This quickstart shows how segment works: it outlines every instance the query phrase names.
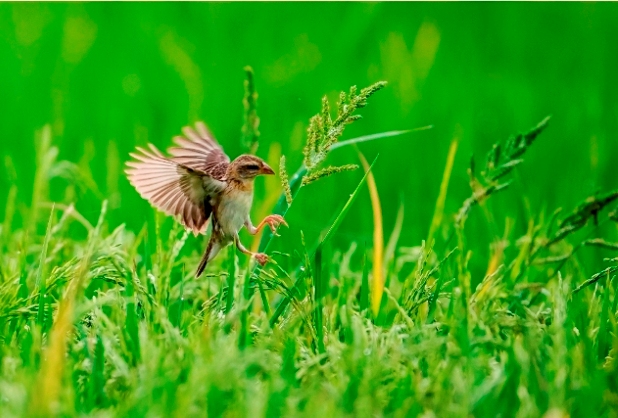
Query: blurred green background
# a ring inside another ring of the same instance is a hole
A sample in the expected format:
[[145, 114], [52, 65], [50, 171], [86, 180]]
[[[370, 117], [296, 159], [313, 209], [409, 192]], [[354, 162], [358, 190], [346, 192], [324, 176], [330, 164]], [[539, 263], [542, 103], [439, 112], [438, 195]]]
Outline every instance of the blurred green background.
[[[473, 153], [481, 167], [492, 143], [529, 129], [550, 113], [553, 119], [516, 174], [514, 187], [489, 201], [496, 220], [489, 227], [479, 211], [469, 222], [470, 240], [486, 243], [503, 232], [506, 217], [514, 218], [516, 233], [524, 233], [529, 217], [563, 206], [568, 210], [591, 193], [616, 187], [615, 158], [618, 154], [618, 52], [617, 4], [573, 3], [102, 3], [79, 4], [0, 3], [0, 149], [7, 167], [0, 170], [0, 217], [4, 209], [9, 185], [16, 182], [21, 210], [29, 206], [35, 167], [35, 131], [50, 123], [60, 158], [76, 162], [95, 181], [69, 195], [62, 180], [53, 181], [49, 196], [56, 201], [76, 201], [77, 208], [91, 221], [97, 220], [102, 199], [110, 199], [110, 224], [126, 223], [137, 232], [154, 213], [132, 188], [121, 171], [133, 147], [151, 142], [164, 150], [183, 126], [204, 119], [232, 158], [241, 153], [240, 130], [243, 120], [243, 66], [254, 67], [262, 136], [258, 153], [276, 167], [280, 153], [285, 153], [290, 174], [300, 165], [308, 118], [319, 111], [321, 95], [332, 97], [354, 85], [361, 87], [386, 79], [390, 85], [370, 99], [362, 120], [348, 127], [345, 138], [391, 130], [433, 125], [431, 130], [360, 145], [369, 160], [381, 154], [374, 171], [382, 203], [386, 236], [393, 227], [400, 200], [406, 205], [401, 245], [419, 245], [429, 228], [450, 141], [457, 131], [461, 137], [445, 211], [453, 215], [470, 192], [466, 169]], [[291, 228], [283, 235], [297, 240], [300, 228], [313, 240], [325, 228], [363, 175], [359, 171], [330, 177], [303, 190], [289, 215]], [[344, 249], [351, 240], [372, 241], [372, 216], [368, 193], [364, 191], [340, 228], [334, 243]], [[337, 150], [328, 158], [334, 164], [359, 162], [354, 149]], [[264, 180], [259, 180], [255, 216], [263, 199]]]

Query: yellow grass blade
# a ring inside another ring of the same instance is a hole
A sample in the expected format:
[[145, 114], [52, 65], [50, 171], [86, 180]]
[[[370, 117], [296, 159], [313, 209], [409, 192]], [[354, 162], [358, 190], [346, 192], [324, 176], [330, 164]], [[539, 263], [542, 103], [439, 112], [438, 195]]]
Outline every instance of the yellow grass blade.
[[[431, 251], [434, 241], [434, 236], [443, 219], [445, 202], [453, 166], [458, 146], [461, 136], [461, 127], [457, 125], [455, 133], [450, 145], [446, 163], [434, 212], [424, 251], [427, 252]], [[429, 309], [429, 302], [424, 302], [419, 308], [419, 317], [423, 323], [427, 317]], [[431, 286], [434, 282], [434, 279], [430, 278], [427, 283]]]
[[401, 201], [399, 207], [397, 215], [393, 229], [389, 239], [385, 248], [385, 254], [384, 258], [386, 267], [395, 259], [395, 252], [396, 248], [401, 232], [403, 226], [404, 216], [404, 206], [403, 201]]
[[[384, 290], [384, 248], [383, 229], [382, 214], [378, 192], [373, 172], [369, 172], [367, 179], [367, 183], [369, 191], [372, 207], [374, 223], [373, 239], [374, 243], [373, 248], [373, 268], [372, 272], [373, 278], [371, 285], [371, 309], [374, 317], [378, 315], [381, 302]], [[361, 162], [365, 171], [369, 170], [369, 163], [361, 152], [357, 150]]]
[[94, 251], [108, 203], [104, 201], [100, 217], [96, 228], [91, 232], [87, 248], [74, 277], [70, 281], [67, 289], [59, 305], [58, 311], [50, 333], [50, 342], [37, 378], [37, 386], [42, 390], [32, 398], [29, 407], [29, 416], [48, 416], [53, 415], [63, 383], [63, 379], [65, 372], [65, 366], [67, 340], [70, 336], [70, 332], [73, 325], [75, 302], [79, 292], [83, 287]]
[[495, 273], [499, 267], [502, 263], [504, 258], [504, 251], [506, 247], [508, 241], [507, 240], [513, 225], [512, 218], [506, 218], [505, 228], [504, 235], [501, 239], [496, 240], [491, 247], [492, 253], [485, 276], [489, 276]]
[[433, 244], [433, 238], [437, 229], [440, 225], [442, 221], [444, 213], [444, 207], [449, 183], [457, 150], [459, 141], [461, 137], [461, 128], [457, 126], [455, 134], [451, 142], [443, 175], [438, 198], [436, 204], [426, 244], [426, 248], [431, 248]]

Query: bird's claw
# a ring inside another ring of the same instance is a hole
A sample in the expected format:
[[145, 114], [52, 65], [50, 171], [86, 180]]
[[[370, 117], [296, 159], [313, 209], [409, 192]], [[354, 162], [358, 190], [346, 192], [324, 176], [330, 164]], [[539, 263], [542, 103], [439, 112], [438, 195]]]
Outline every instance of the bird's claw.
[[262, 267], [263, 266], [268, 262], [269, 257], [264, 253], [256, 253], [255, 252], [254, 257]]
[[280, 235], [275, 232], [277, 231], [277, 227], [281, 224], [285, 225], [287, 227], [288, 225], [284, 218], [280, 215], [273, 214], [266, 217], [263, 222], [267, 224], [270, 228], [273, 235], [278, 236]]

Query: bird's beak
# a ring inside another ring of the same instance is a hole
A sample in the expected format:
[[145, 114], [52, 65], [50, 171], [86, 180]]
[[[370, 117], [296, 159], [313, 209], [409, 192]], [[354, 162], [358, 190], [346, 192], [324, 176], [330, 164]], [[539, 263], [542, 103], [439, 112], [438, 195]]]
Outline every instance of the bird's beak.
[[274, 172], [270, 166], [265, 163], [264, 163], [260, 173], [264, 175], [273, 175], [274, 173]]

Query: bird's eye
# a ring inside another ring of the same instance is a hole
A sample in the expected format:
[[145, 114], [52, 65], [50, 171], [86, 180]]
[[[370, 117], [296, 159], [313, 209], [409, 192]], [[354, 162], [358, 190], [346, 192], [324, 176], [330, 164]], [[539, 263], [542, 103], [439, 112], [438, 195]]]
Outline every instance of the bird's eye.
[[251, 171], [255, 171], [259, 170], [259, 166], [255, 164], [250, 164], [245, 166], [246, 169]]

